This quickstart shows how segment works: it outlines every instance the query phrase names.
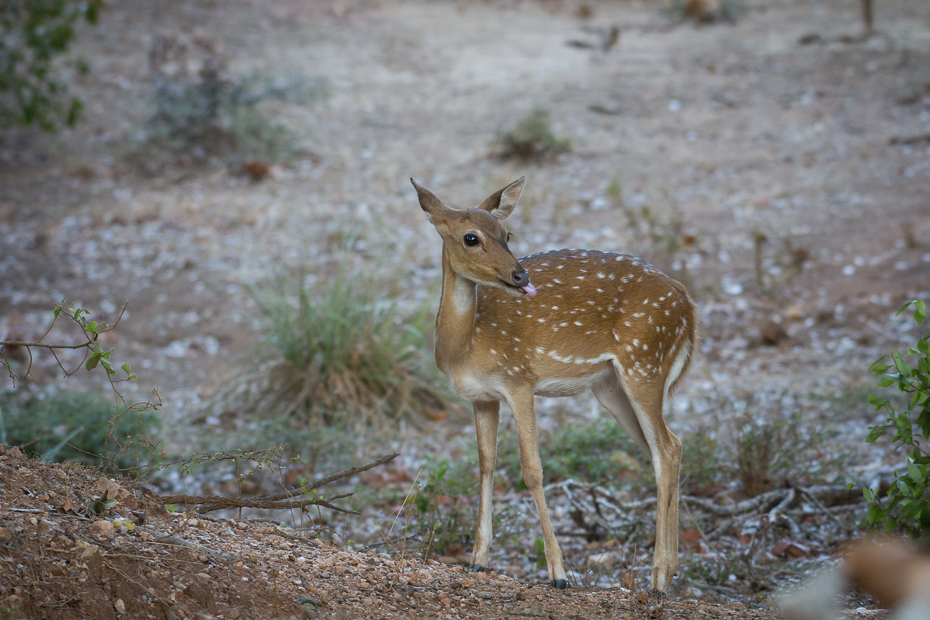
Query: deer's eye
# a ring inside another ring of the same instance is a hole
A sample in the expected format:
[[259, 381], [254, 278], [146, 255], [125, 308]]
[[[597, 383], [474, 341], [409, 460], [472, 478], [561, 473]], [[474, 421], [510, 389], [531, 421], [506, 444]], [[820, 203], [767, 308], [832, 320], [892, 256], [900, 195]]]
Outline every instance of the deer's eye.
[[513, 236], [512, 233], [508, 232], [507, 234], [506, 241], [509, 242]]
[[463, 236], [463, 240], [466, 246], [474, 246], [478, 245], [479, 241], [478, 237], [475, 234], [469, 233]]

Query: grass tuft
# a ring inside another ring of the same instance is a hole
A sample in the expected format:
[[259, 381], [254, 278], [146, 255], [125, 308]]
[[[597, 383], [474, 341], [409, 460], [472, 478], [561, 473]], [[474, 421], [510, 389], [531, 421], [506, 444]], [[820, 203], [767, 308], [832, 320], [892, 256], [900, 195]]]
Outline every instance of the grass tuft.
[[438, 419], [457, 407], [430, 359], [431, 305], [424, 304], [406, 312], [400, 300], [388, 294], [392, 283], [371, 275], [371, 270], [351, 271], [344, 260], [333, 274], [324, 279], [281, 276], [250, 291], [264, 322], [265, 340], [250, 362], [251, 366], [234, 381], [234, 391], [223, 398], [234, 401], [242, 412], [274, 418], [293, 418], [312, 425], [367, 426], [406, 421], [421, 427], [428, 419]]
[[145, 437], [152, 438], [159, 435], [160, 426], [157, 414], [152, 411], [142, 414], [128, 411], [115, 418], [116, 411], [112, 399], [101, 393], [90, 392], [23, 399], [0, 396], [0, 444], [15, 445], [28, 443], [36, 439], [41, 441], [28, 447], [27, 451], [44, 460], [58, 462], [75, 461], [102, 466], [106, 461], [100, 457], [118, 449], [118, 457], [113, 464], [121, 468], [136, 467], [135, 453], [145, 445], [138, 440]]
[[547, 109], [537, 109], [520, 120], [515, 128], [499, 136], [496, 142], [499, 148], [498, 154], [503, 159], [513, 158], [528, 161], [539, 161], [572, 151], [570, 140], [555, 136], [551, 126], [550, 113]]

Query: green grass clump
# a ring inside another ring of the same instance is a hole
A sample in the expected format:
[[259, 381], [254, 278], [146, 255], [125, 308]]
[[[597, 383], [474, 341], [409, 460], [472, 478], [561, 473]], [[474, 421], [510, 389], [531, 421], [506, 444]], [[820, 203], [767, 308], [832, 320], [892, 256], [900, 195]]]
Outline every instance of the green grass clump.
[[551, 125], [550, 112], [545, 109], [538, 109], [521, 119], [513, 130], [504, 133], [498, 137], [499, 156], [503, 159], [513, 158], [525, 160], [541, 160], [564, 153], [570, 152], [572, 148], [569, 140], [557, 137], [553, 132]]
[[[153, 112], [146, 131], [147, 143], [157, 148], [193, 154], [200, 159], [210, 156], [221, 156], [234, 161], [254, 161], [273, 164], [291, 159], [298, 154], [297, 137], [285, 124], [269, 115], [268, 104], [276, 102], [303, 105], [324, 99], [328, 96], [327, 83], [321, 78], [310, 79], [299, 75], [292, 75], [273, 81], [263, 77], [246, 78], [229, 73], [227, 59], [215, 42], [207, 38], [170, 35], [166, 34], [156, 38], [149, 54], [153, 91]], [[198, 71], [190, 71], [187, 66], [199, 63]]]
[[136, 467], [137, 461], [147, 461], [150, 452], [147, 448], [160, 433], [160, 423], [154, 410], [141, 414], [129, 410], [117, 417], [113, 401], [104, 394], [91, 392], [49, 396], [45, 398], [33, 397], [24, 400], [0, 395], [0, 443], [7, 445], [21, 445], [42, 438], [39, 442], [28, 447], [27, 451], [47, 461], [77, 461], [95, 465], [112, 464], [124, 469]]
[[354, 272], [343, 263], [331, 274], [312, 283], [308, 278], [281, 276], [252, 290], [253, 298], [261, 313], [265, 340], [224, 399], [242, 411], [268, 418], [295, 418], [305, 423], [336, 425], [395, 423], [403, 419], [418, 425], [437, 413], [450, 411], [455, 405], [432, 361], [429, 334], [432, 327], [431, 305], [423, 304], [407, 312], [400, 300], [390, 294], [394, 282], [373, 276], [371, 268]]

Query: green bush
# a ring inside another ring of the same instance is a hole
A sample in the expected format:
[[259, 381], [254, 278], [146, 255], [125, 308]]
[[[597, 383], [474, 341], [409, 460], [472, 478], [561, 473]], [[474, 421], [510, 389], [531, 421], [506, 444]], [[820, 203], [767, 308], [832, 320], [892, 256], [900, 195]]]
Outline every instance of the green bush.
[[[160, 433], [159, 419], [153, 411], [141, 414], [129, 411], [113, 420], [116, 411], [112, 399], [101, 393], [78, 393], [50, 396], [43, 399], [35, 397], [24, 400], [0, 395], [0, 444], [17, 445], [41, 439], [26, 450], [48, 461], [78, 461], [96, 465], [107, 464], [101, 455], [117, 456], [114, 465], [121, 468], [130, 468], [137, 465], [134, 452], [142, 449], [144, 454], [149, 455], [143, 436], [153, 439]], [[117, 447], [116, 440], [122, 445]]]
[[319, 280], [281, 276], [250, 291], [262, 315], [265, 339], [244, 370], [218, 400], [221, 407], [237, 409], [266, 418], [296, 417], [302, 423], [352, 426], [408, 420], [418, 426], [430, 417], [457, 407], [433, 363], [428, 335], [432, 328], [431, 304], [422, 304], [408, 312], [390, 292], [394, 283], [374, 276], [371, 268], [353, 272], [344, 262]]
[[[260, 107], [267, 101], [285, 101], [306, 103], [327, 97], [325, 80], [291, 76], [275, 81], [259, 78], [244, 78], [228, 74], [226, 57], [212, 40], [200, 37], [161, 35], [155, 41], [150, 52], [150, 67], [154, 89], [154, 109], [147, 138], [149, 142], [169, 150], [223, 156], [272, 164], [292, 158], [297, 152], [295, 136], [283, 123], [268, 118]], [[199, 63], [198, 71], [191, 72], [186, 67]]]
[[520, 120], [515, 129], [502, 134], [498, 137], [499, 155], [502, 159], [515, 158], [525, 160], [539, 160], [554, 156], [571, 151], [571, 144], [568, 139], [558, 138], [552, 131], [549, 111], [545, 109], [537, 109]]
[[479, 490], [478, 480], [474, 473], [461, 466], [457, 467], [446, 458], [427, 458], [425, 482], [421, 483], [416, 493], [411, 499], [412, 507], [410, 523], [414, 531], [424, 543], [431, 540], [431, 550], [440, 555], [459, 555], [466, 551], [470, 552], [477, 518], [477, 503], [472, 500]]
[[[864, 487], [863, 492], [870, 505], [866, 518], [871, 529], [895, 530], [924, 544], [930, 542], [930, 454], [927, 447], [930, 440], [930, 331], [919, 336], [915, 348], [909, 348], [903, 355], [897, 348], [891, 352], [891, 364], [884, 363], [889, 356], [883, 356], [869, 367], [879, 378], [878, 388], [894, 387], [901, 393], [896, 402], [898, 410], [891, 399], [870, 395], [867, 401], [885, 415], [884, 423], [871, 427], [867, 439], [870, 443], [887, 434], [893, 433], [892, 441], [896, 451], [904, 451], [904, 465], [900, 471], [895, 473], [895, 480], [882, 498], [880, 492]], [[915, 322], [920, 326], [926, 317], [926, 304], [922, 301], [910, 301], [897, 312], [898, 316], [913, 305]]]
[[[66, 53], [73, 38], [76, 23], [82, 18], [91, 23], [96, 23], [102, 0], [3, 0], [0, 4], [0, 128], [18, 124], [29, 126], [36, 125], [48, 130], [53, 130], [63, 118], [68, 125], [75, 124], [82, 107], [80, 100], [67, 97], [67, 83], [61, 76], [61, 67], [55, 60]], [[79, 60], [74, 65], [80, 71], [87, 71], [86, 63]]]

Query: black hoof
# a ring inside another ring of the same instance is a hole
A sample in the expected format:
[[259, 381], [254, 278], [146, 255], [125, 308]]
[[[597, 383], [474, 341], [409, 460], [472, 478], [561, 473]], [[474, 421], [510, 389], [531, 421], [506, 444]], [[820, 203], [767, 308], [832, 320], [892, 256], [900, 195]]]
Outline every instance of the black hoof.
[[666, 592], [661, 590], [654, 589], [649, 592], [650, 597], [656, 598], [663, 599], [667, 597], [667, 593]]
[[484, 572], [486, 571], [486, 567], [479, 565], [473, 565], [469, 567], [469, 572]]
[[567, 587], [567, 581], [564, 579], [554, 580], [550, 581], [550, 585], [555, 588], [559, 590], [565, 590]]

